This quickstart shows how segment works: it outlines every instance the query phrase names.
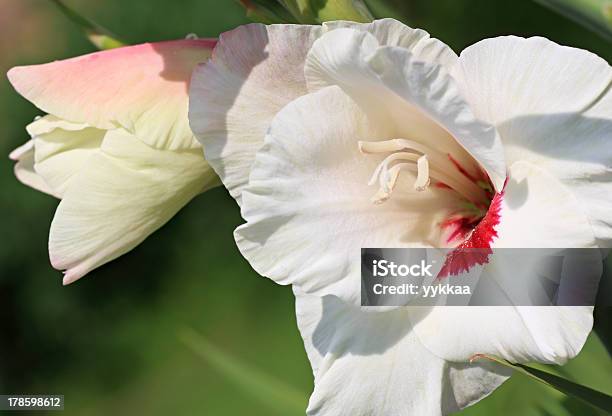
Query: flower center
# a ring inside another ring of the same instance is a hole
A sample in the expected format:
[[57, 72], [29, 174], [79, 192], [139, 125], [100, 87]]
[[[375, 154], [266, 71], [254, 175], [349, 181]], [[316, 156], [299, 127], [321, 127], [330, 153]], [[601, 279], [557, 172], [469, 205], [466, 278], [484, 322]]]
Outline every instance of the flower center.
[[456, 193], [458, 197], [457, 204], [445, 220], [440, 223], [443, 239], [441, 246], [455, 247], [448, 255], [437, 278], [442, 278], [468, 271], [472, 266], [488, 262], [491, 242], [497, 236], [496, 227], [500, 220], [500, 211], [503, 192], [495, 194], [494, 189], [486, 173], [476, 165], [476, 172], [472, 173], [449, 153], [443, 153], [424, 144], [413, 140], [400, 138], [381, 141], [358, 141], [359, 151], [364, 154], [388, 154], [375, 169], [368, 185], [378, 184], [378, 190], [371, 199], [374, 204], [381, 204], [388, 200], [396, 186], [401, 171], [409, 171], [417, 175], [412, 187], [419, 192], [425, 191], [432, 183], [436, 186]]
[[381, 204], [388, 200], [396, 187], [401, 171], [411, 171], [416, 178], [413, 183], [413, 188], [418, 192], [422, 192], [432, 185], [454, 192], [458, 197], [456, 206], [440, 225], [445, 235], [442, 245], [455, 246], [471, 238], [480, 223], [485, 219], [494, 196], [493, 186], [485, 172], [477, 167], [475, 173], [470, 173], [469, 169], [448, 153], [444, 153], [420, 142], [402, 138], [379, 141], [358, 141], [359, 151], [364, 154], [386, 154], [385, 158], [376, 167], [368, 184], [373, 185], [378, 184], [378, 189], [371, 199], [374, 204]]

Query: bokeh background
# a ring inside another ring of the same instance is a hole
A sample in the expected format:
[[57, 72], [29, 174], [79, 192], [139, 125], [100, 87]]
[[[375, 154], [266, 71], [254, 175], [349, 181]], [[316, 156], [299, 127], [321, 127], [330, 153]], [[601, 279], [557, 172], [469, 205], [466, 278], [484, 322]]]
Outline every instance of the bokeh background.
[[[61, 274], [50, 267], [46, 248], [47, 232], [58, 201], [19, 184], [12, 174], [12, 164], [5, 155], [28, 139], [23, 127], [41, 113], [13, 91], [5, 77], [0, 80], [0, 169], [0, 356], [0, 393], [64, 394], [66, 403], [65, 415], [264, 415], [285, 414], [257, 385], [269, 377], [295, 391], [305, 404], [312, 387], [312, 375], [296, 328], [291, 291], [257, 276], [236, 250], [231, 232], [241, 221], [238, 208], [223, 189], [218, 188], [196, 198], [171, 221], [132, 252], [67, 287], [61, 287]], [[411, 26], [424, 28], [457, 50], [483, 38], [506, 34], [545, 36], [560, 43], [588, 49], [612, 62], [612, 44], [531, 1], [455, 0], [388, 0], [386, 6]], [[132, 43], [181, 38], [191, 33], [210, 38], [247, 21], [239, 4], [232, 0], [74, 0], [65, 2]], [[11, 66], [46, 62], [95, 51], [79, 30], [47, 0], [0, 0], [0, 72], [5, 73]], [[518, 374], [486, 400], [462, 413], [469, 415], [595, 415], [600, 413]], [[601, 342], [594, 334], [580, 356], [568, 365], [554, 370], [571, 379], [612, 394], [612, 362]], [[195, 330], [222, 352], [199, 354], [180, 335], [186, 330]], [[267, 376], [251, 383], [244, 375], [241, 363]]]

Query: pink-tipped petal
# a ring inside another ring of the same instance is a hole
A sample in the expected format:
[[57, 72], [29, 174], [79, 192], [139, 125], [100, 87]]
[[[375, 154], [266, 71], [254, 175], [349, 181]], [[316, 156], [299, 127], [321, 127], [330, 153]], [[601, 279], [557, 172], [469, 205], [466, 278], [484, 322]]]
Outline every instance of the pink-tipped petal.
[[71, 122], [84, 123], [103, 129], [111, 129], [119, 125], [152, 147], [171, 150], [199, 147], [194, 139], [188, 124], [188, 90], [191, 73], [197, 63], [205, 61], [210, 55], [216, 41], [206, 39], [182, 40], [143, 44], [94, 53], [74, 58], [38, 65], [15, 67], [8, 72], [9, 81], [19, 93], [44, 111]]

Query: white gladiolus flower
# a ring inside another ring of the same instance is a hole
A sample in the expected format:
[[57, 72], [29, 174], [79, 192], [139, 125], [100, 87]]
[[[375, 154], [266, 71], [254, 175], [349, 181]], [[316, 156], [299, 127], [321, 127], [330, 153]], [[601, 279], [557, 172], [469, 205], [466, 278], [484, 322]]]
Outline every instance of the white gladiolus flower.
[[[211, 60], [195, 69], [190, 91], [190, 123], [210, 163], [239, 204], [246, 223], [234, 232], [238, 247], [257, 272], [282, 284], [293, 284], [297, 299], [298, 322], [315, 375], [315, 387], [307, 413], [319, 415], [414, 415], [447, 414], [485, 397], [508, 376], [501, 369], [468, 363], [470, 356], [482, 352], [518, 362], [562, 363], [578, 354], [592, 326], [592, 307], [492, 307], [436, 308], [425, 312], [410, 307], [380, 312], [360, 308], [360, 247], [609, 247], [612, 236], [612, 95], [609, 91], [612, 71], [607, 62], [587, 51], [561, 46], [542, 38], [501, 37], [478, 42], [457, 55], [442, 42], [387, 18], [367, 25], [336, 21], [321, 26], [249, 25], [222, 35]], [[584, 281], [589, 288], [598, 282]]]
[[194, 138], [188, 123], [188, 85], [193, 67], [210, 56], [215, 40], [186, 39], [124, 47], [45, 64], [12, 68], [8, 74], [9, 80], [18, 92], [48, 114], [36, 120], [26, 128], [32, 139], [11, 153], [10, 158], [16, 161], [15, 174], [25, 184], [61, 199], [51, 226], [49, 240], [49, 253], [52, 266], [65, 272], [63, 283], [68, 285], [96, 268], [131, 250], [165, 223], [195, 196], [218, 183], [216, 176], [203, 157], [201, 145]]

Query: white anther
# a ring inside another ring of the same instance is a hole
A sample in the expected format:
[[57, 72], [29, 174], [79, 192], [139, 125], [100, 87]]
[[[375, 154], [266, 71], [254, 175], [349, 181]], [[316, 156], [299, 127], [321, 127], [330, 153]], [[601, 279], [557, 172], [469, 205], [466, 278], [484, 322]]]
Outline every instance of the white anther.
[[426, 190], [430, 183], [429, 168], [429, 163], [426, 155], [422, 155], [417, 161], [417, 178], [414, 184], [415, 190], [421, 192]]

